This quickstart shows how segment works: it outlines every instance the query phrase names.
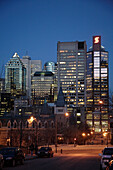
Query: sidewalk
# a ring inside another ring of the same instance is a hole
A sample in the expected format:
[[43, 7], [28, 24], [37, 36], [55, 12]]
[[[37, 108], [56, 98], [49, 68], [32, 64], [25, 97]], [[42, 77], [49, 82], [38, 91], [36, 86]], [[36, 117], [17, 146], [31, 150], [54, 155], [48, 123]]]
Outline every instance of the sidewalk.
[[[83, 153], [89, 152], [90, 153], [94, 153], [96, 154], [101, 153], [102, 150], [106, 147], [108, 147], [105, 145], [76, 145], [75, 148], [73, 144], [69, 145], [65, 144], [59, 144], [61, 145], [57, 145], [57, 154], [56, 151], [55, 145], [50, 145], [50, 148], [51, 146], [54, 153], [54, 155], [60, 155], [69, 154], [82, 152]], [[26, 154], [25, 156], [25, 160], [30, 160], [38, 158], [36, 154], [30, 155], [32, 154]], [[113, 145], [109, 145], [107, 146], [109, 147], [113, 147]], [[62, 149], [62, 154], [61, 152]]]

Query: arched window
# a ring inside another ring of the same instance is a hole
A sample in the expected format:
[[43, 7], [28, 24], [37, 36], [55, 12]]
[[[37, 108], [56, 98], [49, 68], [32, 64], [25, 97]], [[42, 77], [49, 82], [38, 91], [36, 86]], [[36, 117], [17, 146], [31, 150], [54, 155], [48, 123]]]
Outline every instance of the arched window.
[[27, 120], [26, 122], [26, 128], [30, 127], [29, 126], [29, 124]]
[[39, 122], [39, 128], [41, 128], [41, 122]]
[[19, 123], [19, 128], [22, 128], [23, 125], [21, 120]]
[[47, 128], [48, 126], [47, 120], [44, 124], [44, 127]]
[[51, 124], [51, 128], [54, 128], [54, 122], [52, 120]]
[[11, 123], [12, 122], [8, 121], [7, 126], [9, 128], [11, 128]]
[[18, 122], [14, 121], [13, 126], [15, 128], [17, 128], [17, 123]]

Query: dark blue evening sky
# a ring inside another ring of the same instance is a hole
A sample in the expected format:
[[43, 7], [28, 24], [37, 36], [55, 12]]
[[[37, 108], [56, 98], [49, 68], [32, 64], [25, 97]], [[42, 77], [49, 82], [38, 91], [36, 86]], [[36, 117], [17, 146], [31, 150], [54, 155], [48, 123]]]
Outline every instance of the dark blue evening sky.
[[48, 61], [57, 61], [57, 41], [74, 41], [78, 40], [79, 41], [86, 40], [88, 48], [92, 45], [92, 36], [97, 35], [101, 35], [102, 39], [102, 44], [109, 53], [109, 69], [110, 77], [109, 75], [110, 83], [110, 88], [113, 92], [113, 78], [112, 74], [113, 70], [113, 1], [111, 0], [0, 0], [0, 58], [1, 56], [0, 62], [0, 66], [7, 63], [7, 62], [12, 56], [16, 51], [21, 59], [23, 55], [26, 55], [26, 51], [28, 51], [28, 55], [30, 56], [32, 60], [42, 60], [42, 64]]

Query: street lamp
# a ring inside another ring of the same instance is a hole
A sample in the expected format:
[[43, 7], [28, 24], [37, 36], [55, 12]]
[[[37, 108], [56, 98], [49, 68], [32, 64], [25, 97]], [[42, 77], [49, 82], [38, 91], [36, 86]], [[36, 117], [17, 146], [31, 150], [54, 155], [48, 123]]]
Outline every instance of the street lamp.
[[103, 136], [107, 138], [107, 148], [108, 146], [108, 134], [111, 132], [105, 132], [104, 131]]
[[100, 110], [100, 122], [101, 130], [99, 131], [102, 131], [102, 127], [101, 120], [101, 111], [103, 103], [103, 101], [101, 100], [99, 100]]
[[65, 114], [65, 117], [69, 117], [69, 113], [67, 111]]
[[28, 119], [29, 124], [31, 124], [34, 120], [36, 123], [36, 129], [35, 127], [36, 131], [35, 134], [36, 132], [36, 138], [35, 142], [36, 146], [36, 150], [35, 150], [37, 154], [37, 148], [38, 144], [37, 146], [38, 138], [38, 133], [37, 135], [38, 131], [38, 122], [36, 118], [32, 116]]
[[[57, 117], [57, 113], [55, 116], [55, 142], [56, 154], [57, 152], [57, 120], [58, 122]], [[67, 112], [63, 115], [67, 118], [69, 117], [69, 113]], [[68, 118], [66, 121], [66, 125], [67, 127], [67, 122]]]
[[83, 133], [82, 134], [84, 141], [84, 146], [85, 144], [85, 139], [86, 135], [87, 134]]

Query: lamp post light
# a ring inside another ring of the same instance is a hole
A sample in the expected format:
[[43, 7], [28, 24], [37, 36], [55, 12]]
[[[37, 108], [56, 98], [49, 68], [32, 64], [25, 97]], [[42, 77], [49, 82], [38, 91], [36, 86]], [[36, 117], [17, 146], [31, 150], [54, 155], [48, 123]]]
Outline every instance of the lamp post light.
[[110, 132], [105, 132], [104, 131], [103, 136], [106, 137], [107, 141], [107, 148], [108, 146], [108, 136]]
[[38, 122], [36, 118], [32, 116], [28, 119], [29, 124], [30, 124], [34, 121], [36, 122], [36, 126], [35, 130], [36, 128], [35, 135], [36, 133], [35, 143], [36, 147], [35, 148], [36, 150], [35, 151], [37, 155], [37, 151], [38, 143], [37, 145], [38, 139]]
[[66, 121], [66, 127], [68, 127], [68, 123], [69, 113], [67, 112], [65, 113]]
[[[55, 150], [57, 154], [57, 131], [58, 129], [57, 124], [58, 122], [57, 117], [57, 113], [55, 116]], [[69, 113], [67, 111], [64, 115], [66, 118], [66, 125], [67, 127], [67, 122], [69, 115]]]
[[103, 102], [102, 100], [99, 100], [100, 110], [100, 122], [101, 130], [99, 131], [102, 131], [102, 127], [101, 118], [101, 113]]
[[55, 150], [57, 154], [57, 113], [55, 116]]
[[84, 133], [82, 133], [83, 138], [84, 142], [84, 146], [85, 144], [85, 140], [86, 134]]

